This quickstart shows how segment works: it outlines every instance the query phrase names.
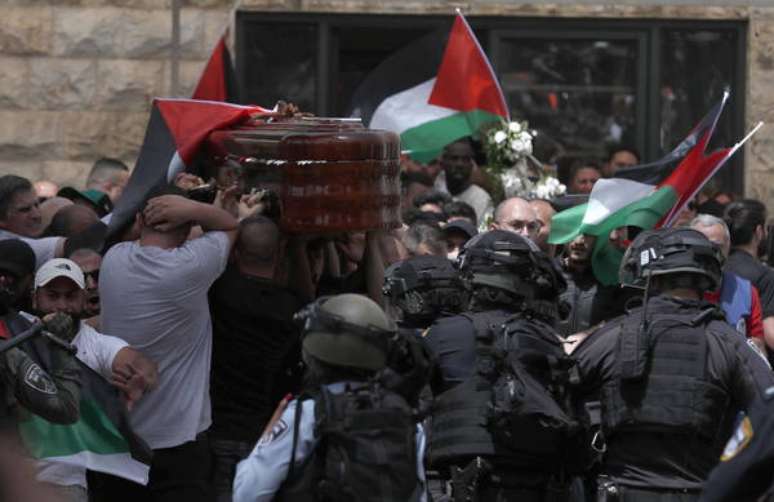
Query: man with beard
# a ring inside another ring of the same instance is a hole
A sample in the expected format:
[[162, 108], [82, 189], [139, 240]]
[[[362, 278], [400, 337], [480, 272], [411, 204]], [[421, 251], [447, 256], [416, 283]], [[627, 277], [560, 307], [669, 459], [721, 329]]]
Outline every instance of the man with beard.
[[[33, 413], [51, 422], [70, 425], [79, 419], [80, 383], [80, 370], [69, 345], [71, 334], [71, 321], [66, 315], [55, 315], [43, 317], [44, 338], [25, 342], [24, 348], [14, 347], [0, 353], [0, 436], [10, 440], [3, 444], [5, 454], [23, 456], [17, 435], [16, 420], [18, 413]], [[21, 291], [20, 278], [31, 275], [35, 261], [32, 249], [20, 240], [10, 240], [0, 241], [0, 338], [4, 341], [28, 331], [34, 325], [13, 308]], [[48, 371], [40, 367], [24, 350], [35, 343], [35, 349], [48, 352], [50, 356]], [[8, 480], [4, 478], [0, 484], [0, 500], [8, 500]]]
[[627, 297], [618, 286], [605, 286], [599, 283], [594, 275], [592, 267], [592, 255], [596, 241], [596, 237], [586, 234], [581, 234], [567, 244], [564, 255], [560, 260], [562, 271], [567, 284], [567, 288], [560, 298], [570, 309], [568, 315], [558, 323], [558, 332], [565, 337], [575, 333], [586, 332], [591, 328], [603, 321], [621, 314]]
[[436, 180], [436, 185], [440, 190], [449, 192], [455, 200], [463, 201], [473, 207], [480, 225], [494, 209], [491, 197], [484, 189], [474, 184], [471, 177], [473, 169], [474, 150], [470, 140], [466, 137], [449, 144], [444, 149], [440, 159], [440, 163], [444, 174]]
[[[120, 389], [129, 407], [146, 392], [154, 388], [157, 380], [156, 365], [119, 338], [101, 334], [80, 320], [82, 316], [86, 295], [84, 274], [74, 261], [58, 258], [46, 262], [38, 271], [35, 277], [35, 291], [33, 297], [33, 309], [36, 315], [43, 317], [54, 314], [65, 315], [72, 319], [73, 332], [72, 343], [77, 349], [77, 358]], [[57, 490], [70, 500], [87, 501], [86, 469], [80, 466], [48, 460], [38, 462], [38, 479], [56, 486]]]
[[99, 276], [99, 272], [102, 261], [102, 256], [95, 251], [89, 248], [81, 248], [70, 254], [69, 258], [77, 264], [83, 272], [85, 280], [85, 300], [83, 310], [84, 321], [96, 329], [99, 329], [100, 301], [98, 286]]

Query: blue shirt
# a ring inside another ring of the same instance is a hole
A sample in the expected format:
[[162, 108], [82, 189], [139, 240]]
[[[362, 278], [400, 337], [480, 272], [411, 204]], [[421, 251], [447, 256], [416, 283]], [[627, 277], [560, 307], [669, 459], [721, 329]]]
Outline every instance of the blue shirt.
[[[293, 427], [296, 408], [299, 400], [292, 400], [288, 405], [279, 419], [268, 432], [263, 435], [247, 458], [238, 463], [233, 488], [233, 502], [252, 502], [269, 501], [274, 497], [288, 473], [293, 443]], [[295, 458], [296, 467], [302, 466], [304, 462], [314, 451], [319, 439], [314, 436], [315, 416], [313, 399], [302, 400], [302, 412], [299, 426]], [[417, 424], [416, 438], [417, 458], [417, 477], [421, 486], [421, 501], [426, 502], [425, 475], [423, 463], [426, 444], [425, 434], [421, 425]], [[347, 386], [347, 381], [326, 385], [329, 391], [336, 394], [343, 393]]]

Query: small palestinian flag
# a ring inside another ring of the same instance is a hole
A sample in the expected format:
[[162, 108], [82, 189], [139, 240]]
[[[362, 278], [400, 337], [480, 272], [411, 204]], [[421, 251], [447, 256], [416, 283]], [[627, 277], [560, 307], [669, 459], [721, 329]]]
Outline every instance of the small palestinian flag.
[[108, 241], [114, 240], [130, 224], [146, 196], [159, 185], [174, 181], [176, 175], [192, 166], [197, 158], [202, 143], [212, 131], [229, 127], [247, 121], [251, 116], [271, 113], [270, 110], [257, 106], [244, 106], [212, 101], [203, 101], [184, 99], [154, 99], [153, 105], [143, 144], [137, 162], [121, 198], [117, 201], [108, 228]]
[[672, 225], [681, 211], [703, 186], [747, 140], [750, 136], [730, 148], [723, 148], [706, 156], [706, 148], [713, 133], [718, 119], [728, 98], [727, 92], [722, 99], [675, 149], [662, 159], [651, 164], [624, 169], [613, 178], [599, 180], [594, 186], [587, 203], [562, 211], [553, 217], [549, 242], [557, 244], [568, 243], [580, 234], [593, 235], [597, 238], [592, 257], [592, 268], [597, 279], [606, 285], [618, 283], [618, 268], [624, 252], [611, 244], [609, 234], [617, 228], [632, 226], [644, 229]]
[[230, 53], [226, 41], [228, 34], [228, 30], [218, 41], [201, 75], [191, 99], [237, 103], [240, 101], [236, 77]]
[[459, 12], [450, 33], [437, 30], [393, 54], [369, 74], [354, 94], [349, 115], [361, 118], [369, 128], [389, 130], [400, 134], [402, 149], [417, 161], [426, 162], [438, 157], [443, 147], [457, 139], [477, 133], [483, 124], [509, 118], [509, 112], [499, 83], [487, 58], [465, 18]]
[[[25, 418], [19, 422], [20, 434], [29, 453], [36, 459], [54, 461], [114, 475], [142, 484], [147, 484], [152, 454], [149, 447], [131, 428], [126, 410], [118, 391], [100, 375], [84, 364], [80, 363], [81, 398], [80, 403], [80, 419], [71, 425], [54, 424], [32, 413], [27, 413]], [[21, 347], [39, 365], [47, 371], [52, 367], [48, 341], [38, 338], [23, 343]], [[29, 328], [33, 324], [27, 319], [17, 314], [7, 326], [14, 336]]]

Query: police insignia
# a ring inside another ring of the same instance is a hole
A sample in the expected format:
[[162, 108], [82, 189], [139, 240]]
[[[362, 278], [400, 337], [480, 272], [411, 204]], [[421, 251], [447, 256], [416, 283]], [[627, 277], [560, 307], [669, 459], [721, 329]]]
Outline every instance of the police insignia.
[[750, 418], [745, 416], [728, 442], [721, 457], [721, 461], [727, 461], [733, 458], [747, 446], [753, 437], [753, 430]]
[[24, 383], [37, 391], [52, 395], [58, 393], [54, 383], [48, 375], [37, 364], [33, 363], [28, 367], [24, 377]]
[[281, 418], [272, 426], [271, 430], [267, 431], [260, 439], [256, 445], [261, 446], [269, 444], [281, 437], [288, 429], [287, 425]]

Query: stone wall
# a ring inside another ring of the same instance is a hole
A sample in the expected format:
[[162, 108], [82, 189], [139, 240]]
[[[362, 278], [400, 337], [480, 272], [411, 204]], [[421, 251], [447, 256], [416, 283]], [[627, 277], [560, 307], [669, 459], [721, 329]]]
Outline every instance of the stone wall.
[[[62, 183], [80, 184], [94, 159], [107, 155], [133, 162], [143, 137], [151, 97], [170, 94], [171, 0], [6, 0], [0, 10], [0, 62], [5, 70], [0, 75], [0, 173], [20, 173], [33, 179], [46, 178]], [[750, 127], [760, 119], [774, 124], [774, 88], [770, 84], [774, 76], [774, 8], [769, 0], [619, 0], [613, 3], [596, 0], [555, 0], [551, 3], [493, 0], [242, 0], [240, 9], [262, 11], [366, 13], [449, 13], [457, 6], [472, 15], [543, 16], [671, 19], [728, 19], [749, 21], [748, 79], [746, 121]], [[183, 0], [181, 39], [180, 96], [189, 95], [211, 49], [227, 23], [232, 0]], [[758, 197], [774, 206], [774, 129], [763, 129], [747, 148], [745, 183], [748, 195]]]
[[[170, 96], [170, 69], [171, 13], [168, 1], [134, 0], [117, 1], [77, 0], [21, 0], [0, 8], [0, 129], [0, 173], [16, 173], [34, 179], [50, 179], [59, 183], [81, 185], [93, 161], [102, 156], [118, 157], [132, 164], [142, 141], [152, 96]], [[189, 96], [215, 41], [227, 24], [230, 1], [201, 0], [187, 2], [181, 13], [180, 54], [180, 96]]]

